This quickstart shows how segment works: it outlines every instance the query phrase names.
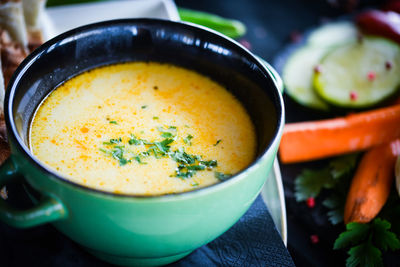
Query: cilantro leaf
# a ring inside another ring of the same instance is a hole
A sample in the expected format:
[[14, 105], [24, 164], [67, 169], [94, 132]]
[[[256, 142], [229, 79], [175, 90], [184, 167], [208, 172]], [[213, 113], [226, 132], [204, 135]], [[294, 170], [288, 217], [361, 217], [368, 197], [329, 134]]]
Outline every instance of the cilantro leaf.
[[384, 251], [391, 250], [395, 250], [400, 249], [400, 242], [396, 235], [392, 232], [388, 230], [391, 228], [391, 224], [388, 221], [377, 218], [372, 222], [373, 234], [373, 243]]
[[363, 243], [350, 249], [348, 252], [349, 257], [346, 261], [346, 266], [349, 267], [364, 266], [379, 267], [383, 266], [382, 255], [381, 251], [379, 249], [372, 245], [371, 241], [367, 241], [369, 242]]
[[302, 201], [307, 199], [310, 197], [316, 197], [320, 192], [324, 188], [331, 188], [334, 184], [334, 180], [331, 175], [329, 169], [325, 168], [320, 170], [312, 170], [306, 169], [296, 178], [295, 183], [295, 196], [297, 201]]
[[370, 225], [368, 224], [363, 224], [352, 222], [353, 223], [348, 223], [346, 226], [346, 231], [340, 234], [338, 238], [336, 240], [334, 244], [334, 249], [338, 249], [345, 248], [351, 245], [353, 245], [365, 240], [368, 236], [370, 229]]

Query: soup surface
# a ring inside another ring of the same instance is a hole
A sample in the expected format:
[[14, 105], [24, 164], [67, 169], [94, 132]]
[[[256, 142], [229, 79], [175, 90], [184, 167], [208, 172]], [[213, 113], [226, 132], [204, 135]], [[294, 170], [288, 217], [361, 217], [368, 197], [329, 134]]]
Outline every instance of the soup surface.
[[155, 195], [187, 191], [213, 184], [225, 179], [248, 166], [255, 157], [256, 143], [255, 131], [249, 116], [238, 100], [225, 89], [210, 79], [190, 70], [166, 64], [137, 62], [118, 64], [97, 68], [79, 75], [69, 80], [52, 92], [40, 105], [32, 121], [30, 132], [30, 148], [35, 156], [67, 179], [85, 186], [111, 192], [140, 195]]

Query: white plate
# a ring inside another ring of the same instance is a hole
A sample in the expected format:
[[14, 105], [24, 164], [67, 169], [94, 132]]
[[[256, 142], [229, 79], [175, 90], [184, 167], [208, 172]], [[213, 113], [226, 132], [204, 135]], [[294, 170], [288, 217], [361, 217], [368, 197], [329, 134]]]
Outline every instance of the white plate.
[[[44, 35], [49, 39], [61, 33], [79, 26], [96, 22], [107, 20], [125, 18], [136, 18], [141, 17], [160, 18], [174, 20], [180, 20], [176, 5], [172, 0], [121, 0], [119, 1], [114, 1], [72, 5], [48, 8], [47, 11], [41, 19], [44, 30]], [[273, 220], [286, 245], [287, 239], [286, 211], [282, 180], [278, 161], [275, 160], [273, 167], [262, 189], [261, 194], [269, 210]]]

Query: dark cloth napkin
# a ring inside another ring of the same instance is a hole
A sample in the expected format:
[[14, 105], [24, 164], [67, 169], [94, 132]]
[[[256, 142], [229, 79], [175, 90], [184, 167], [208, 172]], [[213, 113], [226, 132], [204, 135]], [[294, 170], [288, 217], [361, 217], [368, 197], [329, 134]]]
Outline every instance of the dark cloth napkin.
[[[198, 249], [181, 260], [168, 266], [295, 266], [285, 246], [260, 195], [246, 214], [230, 229], [217, 239]], [[42, 226], [30, 229], [15, 229], [0, 222], [0, 267], [23, 266], [48, 266], [101, 267], [110, 265], [93, 257], [50, 225]]]

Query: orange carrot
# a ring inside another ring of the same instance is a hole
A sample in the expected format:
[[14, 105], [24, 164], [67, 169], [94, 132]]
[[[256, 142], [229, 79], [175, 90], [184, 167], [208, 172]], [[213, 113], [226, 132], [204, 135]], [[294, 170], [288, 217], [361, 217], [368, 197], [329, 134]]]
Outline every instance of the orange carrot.
[[318, 159], [331, 156], [343, 154], [356, 151], [364, 150], [374, 146], [389, 142], [400, 137], [400, 105], [396, 105], [388, 107], [346, 116], [347, 117], [319, 121], [292, 123], [286, 124], [284, 129], [280, 147], [280, 158], [283, 163], [288, 163], [299, 162]]
[[372, 148], [364, 154], [358, 167], [355, 175], [352, 181], [347, 197], [344, 214], [344, 221], [346, 224], [350, 222], [366, 223], [372, 220], [379, 212], [384, 205], [389, 195], [391, 186], [392, 186], [394, 177], [394, 168], [397, 157], [400, 153], [400, 139], [395, 140], [395, 141]]

